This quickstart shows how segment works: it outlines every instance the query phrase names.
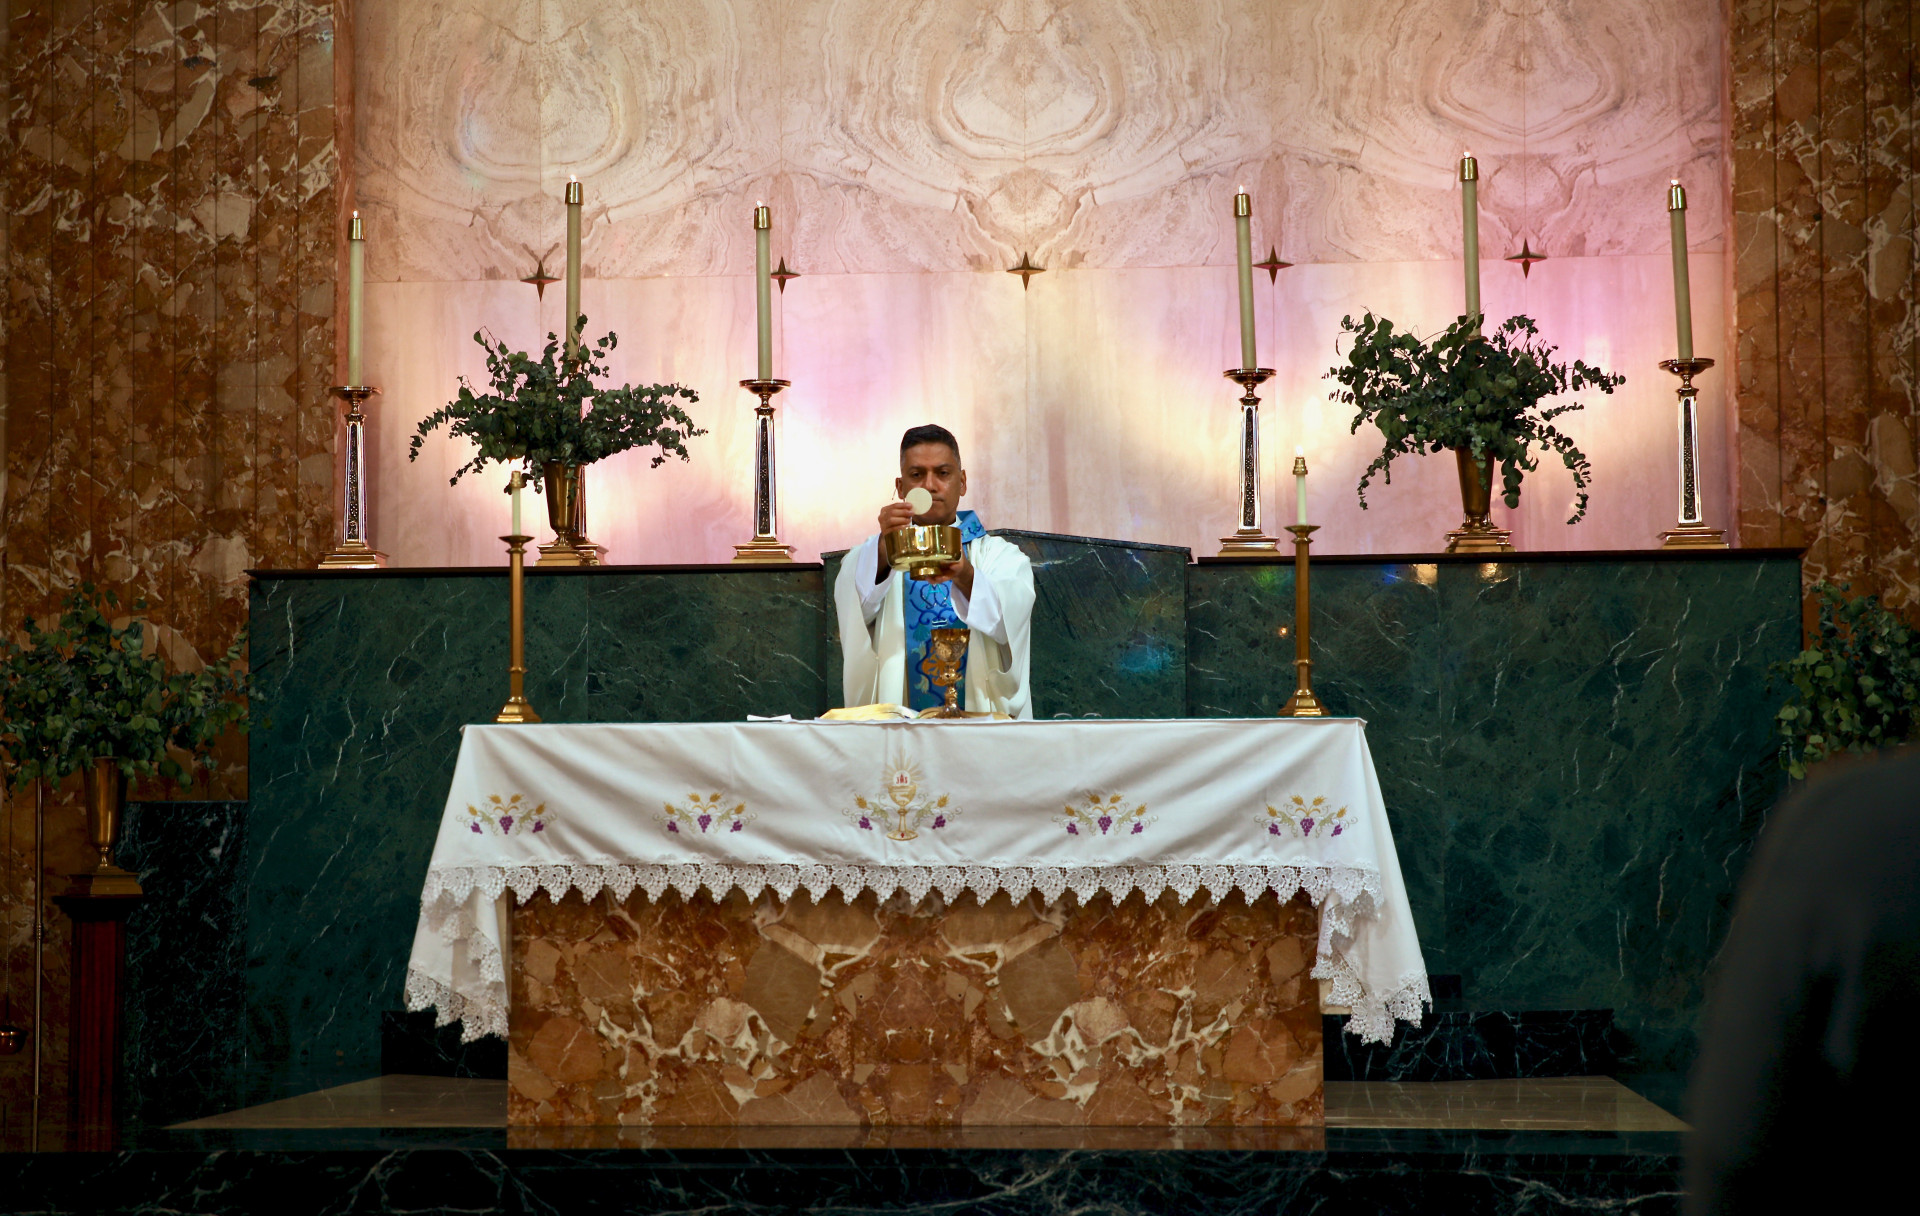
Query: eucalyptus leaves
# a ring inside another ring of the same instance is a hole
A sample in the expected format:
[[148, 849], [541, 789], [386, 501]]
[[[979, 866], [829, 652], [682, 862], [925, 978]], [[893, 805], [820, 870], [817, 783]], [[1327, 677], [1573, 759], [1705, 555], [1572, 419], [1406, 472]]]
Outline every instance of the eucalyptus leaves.
[[530, 484], [540, 486], [545, 462], [582, 467], [631, 448], [658, 445], [651, 463], [657, 468], [670, 453], [687, 461], [686, 439], [703, 434], [675, 399], [697, 403], [697, 393], [678, 384], [598, 388], [593, 381], [608, 374], [606, 358], [618, 343], [611, 332], [593, 344], [581, 343], [574, 358], [563, 356], [559, 337], [551, 332], [539, 359], [477, 331], [473, 340], [486, 350], [491, 392], [478, 394], [463, 376], [458, 398], [421, 421], [410, 443], [409, 460], [417, 459], [427, 434], [445, 424], [449, 434], [471, 440], [477, 454], [454, 472], [450, 484], [492, 462], [524, 465]]
[[212, 768], [208, 747], [229, 724], [244, 724], [247, 678], [244, 672], [244, 629], [224, 657], [194, 673], [169, 673], [160, 657], [143, 654], [146, 624], [137, 617], [116, 628], [102, 609], [118, 607], [116, 594], [85, 584], [65, 596], [62, 616], [48, 629], [29, 618], [24, 628], [25, 640], [0, 639], [0, 750], [5, 753], [8, 779], [17, 787], [43, 777], [55, 782], [101, 758], [112, 758], [127, 778], [157, 774], [190, 785], [193, 772], [174, 755], [176, 749]]
[[1591, 465], [1572, 439], [1552, 425], [1552, 419], [1584, 407], [1575, 401], [1542, 409], [1540, 402], [1553, 395], [1592, 388], [1611, 394], [1625, 379], [1576, 360], [1570, 365], [1552, 361], [1556, 348], [1542, 340], [1532, 319], [1515, 315], [1486, 337], [1479, 332], [1479, 318], [1463, 316], [1430, 342], [1395, 330], [1392, 322], [1369, 312], [1356, 322], [1350, 315], [1342, 319], [1342, 332], [1355, 335], [1347, 361], [1326, 373], [1344, 387], [1337, 399], [1358, 409], [1351, 430], [1371, 421], [1386, 440], [1381, 453], [1367, 467], [1357, 487], [1364, 510], [1368, 485], [1377, 472], [1390, 484], [1390, 465], [1397, 456], [1466, 449], [1476, 459], [1492, 458], [1500, 467], [1504, 502], [1517, 507], [1523, 475], [1538, 468], [1537, 450], [1557, 452], [1573, 477], [1578, 499], [1570, 523], [1578, 522], [1587, 510]]
[[1845, 587], [1822, 582], [1811, 589], [1819, 601], [1818, 636], [1795, 657], [1773, 665], [1770, 672], [1787, 678], [1795, 694], [1777, 713], [1782, 762], [1794, 779], [1803, 778], [1811, 765], [1843, 752], [1865, 753], [1920, 736], [1920, 635], [1870, 595], [1847, 599]]

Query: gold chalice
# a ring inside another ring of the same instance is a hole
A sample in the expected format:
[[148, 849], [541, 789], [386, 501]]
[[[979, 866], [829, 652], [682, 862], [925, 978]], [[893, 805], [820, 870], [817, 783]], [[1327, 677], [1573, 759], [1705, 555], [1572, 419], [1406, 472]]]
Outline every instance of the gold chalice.
[[930, 648], [934, 669], [930, 683], [944, 691], [944, 704], [939, 707], [922, 711], [920, 716], [926, 718], [963, 718], [969, 716], [957, 702], [957, 687], [968, 644], [969, 632], [966, 628], [935, 628], [930, 633]]

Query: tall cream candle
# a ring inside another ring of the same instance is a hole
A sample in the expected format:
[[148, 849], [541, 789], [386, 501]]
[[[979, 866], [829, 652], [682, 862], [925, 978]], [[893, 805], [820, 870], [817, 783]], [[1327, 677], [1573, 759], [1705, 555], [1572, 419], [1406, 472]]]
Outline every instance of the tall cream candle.
[[756, 257], [757, 377], [762, 380], [772, 380], [771, 290], [770, 267], [770, 209], [757, 201], [754, 213]]
[[357, 210], [352, 213], [349, 224], [349, 275], [347, 345], [348, 349], [346, 379], [349, 386], [360, 386], [362, 382], [363, 358], [364, 259], [365, 255], [364, 224]]
[[1237, 267], [1240, 318], [1241, 364], [1242, 369], [1251, 369], [1257, 366], [1250, 230], [1251, 203], [1249, 194], [1242, 187], [1235, 193], [1233, 210], [1235, 223]]
[[1303, 447], [1297, 446], [1294, 470], [1296, 485], [1297, 525], [1306, 526], [1308, 522], [1306, 481], [1307, 475], [1307, 467], [1304, 457]]
[[521, 493], [525, 480], [525, 474], [517, 470], [510, 475], [509, 490], [511, 501], [511, 518], [512, 522], [510, 535], [522, 535], [522, 506]]
[[1676, 178], [1670, 181], [1668, 198], [1674, 286], [1676, 326], [1679, 360], [1690, 360], [1694, 357], [1691, 315], [1689, 270], [1687, 256], [1686, 197], [1684, 188]]
[[567, 209], [567, 253], [565, 287], [565, 349], [567, 357], [573, 358], [578, 351], [581, 280], [581, 213], [584, 196], [583, 185], [571, 176], [564, 195]]
[[1459, 161], [1459, 177], [1462, 187], [1463, 211], [1464, 307], [1465, 316], [1477, 316], [1481, 312], [1477, 190], [1478, 171], [1476, 159], [1468, 151]]

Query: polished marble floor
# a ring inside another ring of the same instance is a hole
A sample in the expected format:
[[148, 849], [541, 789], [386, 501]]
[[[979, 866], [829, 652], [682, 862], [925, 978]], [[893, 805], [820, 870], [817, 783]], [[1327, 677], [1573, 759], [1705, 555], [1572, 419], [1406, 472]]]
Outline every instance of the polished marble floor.
[[[1607, 1076], [1442, 1082], [1327, 1082], [1325, 1107], [1328, 1128], [1626, 1132], [1686, 1130], [1684, 1122]], [[393, 1075], [376, 1078], [181, 1124], [181, 1130], [380, 1128], [495, 1128], [507, 1125], [507, 1097], [505, 1081]]]

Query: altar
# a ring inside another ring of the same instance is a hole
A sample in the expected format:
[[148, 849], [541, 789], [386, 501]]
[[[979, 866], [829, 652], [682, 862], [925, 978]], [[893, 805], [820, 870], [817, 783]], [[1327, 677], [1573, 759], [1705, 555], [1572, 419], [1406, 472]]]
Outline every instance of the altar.
[[1385, 1041], [1396, 1018], [1418, 1022], [1428, 995], [1425, 970], [1360, 720], [799, 723], [467, 727], [429, 870], [407, 980], [408, 1005], [463, 1024], [463, 1036], [509, 1038], [510, 1117], [517, 1123], [1313, 1124], [1322, 1121], [1321, 989], [1366, 1040]]

